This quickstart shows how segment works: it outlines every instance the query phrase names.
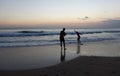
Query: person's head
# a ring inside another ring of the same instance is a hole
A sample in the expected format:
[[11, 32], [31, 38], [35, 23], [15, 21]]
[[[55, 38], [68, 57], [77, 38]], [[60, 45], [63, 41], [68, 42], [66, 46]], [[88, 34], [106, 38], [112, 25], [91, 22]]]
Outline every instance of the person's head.
[[77, 33], [79, 32], [75, 31], [73, 32]]
[[65, 28], [63, 28], [63, 31], [65, 31]]

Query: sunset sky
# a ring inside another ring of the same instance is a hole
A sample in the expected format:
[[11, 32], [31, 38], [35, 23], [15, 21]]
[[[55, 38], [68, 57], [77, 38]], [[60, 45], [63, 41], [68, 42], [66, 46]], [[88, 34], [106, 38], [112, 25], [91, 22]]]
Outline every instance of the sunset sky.
[[110, 27], [114, 27], [113, 24], [115, 24], [115, 27], [120, 27], [119, 25], [120, 21], [120, 0], [0, 0], [0, 27], [10, 27], [23, 26], [27, 27], [32, 26], [41, 26], [45, 25], [49, 26], [54, 25], [58, 26], [63, 25], [69, 26], [76, 25], [80, 26], [95, 25], [93, 24], [100, 26], [100, 23], [107, 25], [110, 25]]

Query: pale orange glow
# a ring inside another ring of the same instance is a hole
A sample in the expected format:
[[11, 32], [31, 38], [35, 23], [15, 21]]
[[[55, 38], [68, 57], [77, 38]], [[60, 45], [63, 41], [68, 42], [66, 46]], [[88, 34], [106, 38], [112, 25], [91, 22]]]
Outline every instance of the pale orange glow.
[[18, 26], [22, 25], [20, 26], [30, 26], [37, 25], [35, 26], [46, 25], [62, 25], [60, 26], [64, 25], [69, 26], [77, 25], [81, 26], [81, 24], [85, 24], [98, 23], [102, 21], [102, 19], [93, 18], [95, 19], [93, 19], [91, 18], [87, 20], [77, 19], [76, 17], [72, 17], [60, 18], [55, 18], [51, 17], [53, 18], [49, 18], [37, 19], [32, 19], [26, 20], [28, 19], [24, 20], [11, 20], [0, 22], [0, 24], [7, 25], [16, 26], [20, 25]]

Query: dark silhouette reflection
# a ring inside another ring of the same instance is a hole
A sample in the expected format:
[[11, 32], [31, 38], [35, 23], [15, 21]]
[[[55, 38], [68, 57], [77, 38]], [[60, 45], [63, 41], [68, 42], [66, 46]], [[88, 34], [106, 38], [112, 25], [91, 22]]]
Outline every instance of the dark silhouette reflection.
[[60, 58], [61, 62], [64, 62], [65, 60], [66, 52], [65, 48], [64, 51], [62, 47], [61, 49], [61, 57]]
[[81, 53], [80, 52], [81, 47], [81, 43], [79, 41], [77, 44], [77, 54]]

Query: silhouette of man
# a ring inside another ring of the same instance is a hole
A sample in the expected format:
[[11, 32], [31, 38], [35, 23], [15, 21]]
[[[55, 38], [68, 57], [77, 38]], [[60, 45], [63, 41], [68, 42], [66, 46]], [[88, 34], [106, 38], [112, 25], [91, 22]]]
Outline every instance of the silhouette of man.
[[65, 32], [65, 28], [63, 28], [63, 29], [60, 33], [60, 44], [61, 48], [62, 48], [64, 44], [64, 51], [66, 49], [65, 46], [65, 39], [64, 38], [66, 34]]

